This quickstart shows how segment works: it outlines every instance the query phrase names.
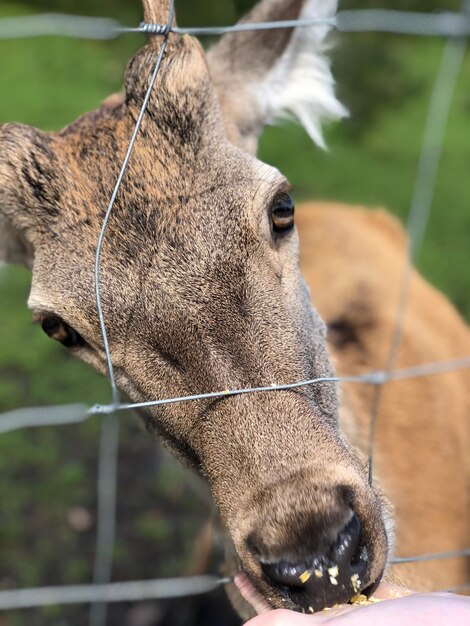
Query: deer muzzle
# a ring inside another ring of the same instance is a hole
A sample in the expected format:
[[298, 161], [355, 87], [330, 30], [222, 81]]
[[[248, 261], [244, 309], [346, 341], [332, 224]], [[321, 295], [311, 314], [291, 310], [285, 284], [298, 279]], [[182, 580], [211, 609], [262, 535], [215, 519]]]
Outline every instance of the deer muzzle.
[[[224, 425], [231, 424], [230, 436], [215, 415], [210, 422], [211, 433], [205, 432], [211, 448], [211, 459], [206, 459], [212, 490], [230, 534], [242, 568], [255, 586], [275, 608], [288, 608], [309, 612], [346, 602], [359, 593], [371, 594], [380, 581], [384, 571], [389, 549], [385, 521], [388, 516], [387, 505], [381, 494], [368, 484], [366, 469], [333, 425], [307, 413], [298, 405], [296, 414], [274, 423], [265, 413], [250, 423], [242, 410], [232, 419], [224, 412]], [[215, 432], [220, 443], [226, 443], [226, 447], [216, 446]], [[279, 397], [266, 403], [281, 402]]]
[[246, 570], [254, 583], [267, 597], [273, 597], [275, 605], [310, 612], [350, 601], [352, 597], [360, 593], [370, 595], [379, 583], [384, 572], [387, 550], [385, 530], [381, 518], [381, 511], [374, 493], [361, 494], [357, 485], [333, 484], [319, 486], [312, 475], [312, 481], [305, 482], [305, 475], [292, 477], [291, 481], [283, 481], [272, 489], [270, 495], [266, 492], [256, 499], [258, 508], [252, 530], [247, 535], [245, 541], [248, 557]]

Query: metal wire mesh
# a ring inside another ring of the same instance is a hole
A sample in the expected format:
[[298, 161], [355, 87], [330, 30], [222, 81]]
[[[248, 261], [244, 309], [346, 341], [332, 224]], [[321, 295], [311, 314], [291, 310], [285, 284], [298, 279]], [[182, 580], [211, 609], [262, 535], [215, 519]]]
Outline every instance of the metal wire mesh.
[[[327, 382], [345, 382], [372, 385], [376, 388], [371, 415], [370, 442], [370, 477], [372, 481], [373, 444], [381, 392], [384, 385], [399, 380], [436, 375], [470, 367], [470, 356], [452, 361], [421, 364], [405, 369], [394, 369], [408, 298], [410, 273], [413, 261], [422, 241], [428, 221], [448, 113], [470, 33], [470, 2], [466, 1], [460, 13], [445, 13], [433, 14], [380, 10], [340, 11], [335, 18], [320, 20], [301, 20], [203, 28], [170, 28], [174, 9], [172, 3], [167, 24], [142, 24], [137, 27], [126, 27], [111, 19], [78, 17], [53, 14], [0, 20], [0, 39], [56, 35], [95, 39], [109, 39], [130, 32], [138, 32], [163, 37], [148, 88], [102, 227], [96, 253], [95, 275], [96, 297], [112, 392], [112, 403], [90, 407], [78, 405], [21, 409], [0, 415], [0, 434], [28, 427], [77, 423], [96, 415], [104, 416], [101, 435], [98, 487], [99, 499], [99, 519], [94, 584], [69, 587], [43, 588], [0, 592], [0, 610], [69, 603], [91, 603], [94, 607], [90, 618], [92, 626], [100, 626], [106, 622], [106, 603], [149, 598], [165, 598], [205, 593], [229, 581], [212, 576], [109, 584], [111, 578], [116, 508], [116, 477], [119, 425], [115, 412], [166, 404], [252, 393], [266, 393]], [[314, 26], [330, 26], [344, 32], [360, 32], [375, 31], [430, 36], [442, 36], [448, 39], [432, 97], [408, 224], [409, 246], [406, 257], [395, 332], [385, 369], [356, 376], [324, 378], [256, 388], [227, 390], [176, 398], [168, 398], [139, 403], [121, 403], [115, 379], [100, 296], [100, 253], [108, 221], [150, 98], [164, 54], [169, 32], [197, 35], [218, 35], [231, 32]], [[391, 558], [391, 564], [469, 556], [470, 548], [457, 552]]]
[[[197, 36], [220, 35], [232, 32], [261, 31], [276, 28], [291, 28], [327, 25], [341, 32], [380, 32], [424, 36], [439, 36], [449, 38], [469, 37], [470, 31], [470, 18], [462, 13], [452, 12], [440, 12], [435, 14], [377, 9], [339, 11], [335, 17], [322, 19], [287, 20], [275, 22], [266, 22], [255, 24], [239, 24], [232, 26], [192, 27], [173, 27], [171, 31], [178, 34], [188, 34]], [[165, 25], [143, 23], [135, 27], [128, 27], [111, 18], [96, 18], [49, 13], [33, 16], [5, 18], [0, 20], [0, 39], [9, 39], [46, 36], [61, 36], [88, 39], [111, 39], [127, 33], [135, 33], [164, 35]]]

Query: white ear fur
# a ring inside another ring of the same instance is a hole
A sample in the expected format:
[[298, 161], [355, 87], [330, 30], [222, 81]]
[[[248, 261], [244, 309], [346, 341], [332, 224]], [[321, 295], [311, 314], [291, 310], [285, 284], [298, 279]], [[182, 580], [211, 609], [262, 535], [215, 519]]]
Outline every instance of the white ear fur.
[[[331, 27], [325, 25], [306, 27], [298, 27], [285, 51], [266, 77], [255, 89], [255, 96], [266, 123], [272, 124], [293, 116], [301, 123], [314, 142], [321, 147], [325, 148], [321, 125], [325, 121], [339, 119], [348, 115], [348, 111], [336, 98], [334, 92], [334, 80], [331, 73], [329, 60], [325, 53], [329, 48], [325, 40]], [[337, 0], [308, 0], [298, 19], [319, 19], [333, 17], [336, 11]]]

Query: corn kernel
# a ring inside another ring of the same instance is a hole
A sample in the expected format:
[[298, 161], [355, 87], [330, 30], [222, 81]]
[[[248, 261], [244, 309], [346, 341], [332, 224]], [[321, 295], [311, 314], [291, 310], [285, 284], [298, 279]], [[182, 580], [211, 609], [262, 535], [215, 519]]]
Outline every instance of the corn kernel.
[[359, 579], [359, 575], [356, 573], [351, 576], [351, 580], [352, 586], [354, 590], [356, 593], [357, 594], [360, 592], [361, 582]]
[[308, 581], [311, 576], [311, 572], [309, 570], [305, 570], [299, 577], [300, 581], [304, 584]]

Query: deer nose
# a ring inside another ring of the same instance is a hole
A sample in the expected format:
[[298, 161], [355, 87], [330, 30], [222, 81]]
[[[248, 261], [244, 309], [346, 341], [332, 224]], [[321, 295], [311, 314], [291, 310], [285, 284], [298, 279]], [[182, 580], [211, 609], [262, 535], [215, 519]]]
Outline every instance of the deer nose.
[[361, 541], [361, 526], [358, 516], [353, 514], [350, 520], [328, 547], [324, 547], [321, 552], [312, 553], [296, 560], [288, 559], [281, 559], [274, 562], [265, 562], [260, 558], [262, 569], [271, 584], [281, 588], [297, 606], [311, 612], [349, 601], [353, 596], [360, 593], [364, 590], [369, 568], [369, 558], [367, 548]]

